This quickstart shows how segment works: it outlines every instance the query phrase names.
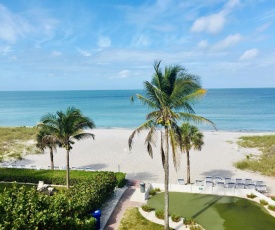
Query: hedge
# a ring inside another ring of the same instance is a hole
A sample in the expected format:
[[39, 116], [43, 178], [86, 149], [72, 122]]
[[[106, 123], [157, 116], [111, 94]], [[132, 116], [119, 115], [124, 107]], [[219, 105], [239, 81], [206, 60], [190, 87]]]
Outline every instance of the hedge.
[[[47, 184], [64, 185], [66, 184], [66, 170], [43, 170], [27, 169], [5, 168], [0, 168], [0, 181], [12, 182], [14, 181], [28, 183], [38, 183], [38, 181], [43, 181]], [[75, 185], [81, 182], [90, 181], [90, 179], [102, 173], [108, 173], [113, 174], [116, 178], [116, 187], [123, 187], [126, 182], [125, 177], [126, 173], [116, 172], [117, 173], [112, 172], [90, 171], [70, 170], [70, 185]]]

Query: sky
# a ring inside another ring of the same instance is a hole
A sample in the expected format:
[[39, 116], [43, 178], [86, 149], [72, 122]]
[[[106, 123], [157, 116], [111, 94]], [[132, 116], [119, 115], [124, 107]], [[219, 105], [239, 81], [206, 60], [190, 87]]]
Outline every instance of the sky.
[[69, 90], [142, 89], [144, 81], [150, 81], [153, 74], [153, 65], [155, 60], [162, 60], [161, 66], [181, 65], [190, 73], [200, 76], [203, 88], [250, 88], [275, 87], [275, 0], [269, 0], [119, 0], [0, 0], [0, 91], [21, 90]]

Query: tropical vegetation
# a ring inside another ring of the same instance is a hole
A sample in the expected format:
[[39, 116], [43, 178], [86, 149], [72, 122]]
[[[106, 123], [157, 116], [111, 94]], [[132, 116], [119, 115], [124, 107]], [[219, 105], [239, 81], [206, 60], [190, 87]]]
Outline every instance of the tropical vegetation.
[[156, 61], [154, 65], [154, 73], [151, 82], [147, 81], [144, 82], [144, 89], [145, 95], [136, 94], [137, 98], [146, 106], [153, 111], [147, 114], [146, 121], [137, 128], [129, 137], [129, 147], [131, 150], [133, 143], [133, 139], [135, 135], [143, 130], [149, 130], [145, 140], [148, 152], [151, 157], [153, 156], [153, 147], [156, 143], [157, 128], [164, 128], [160, 130], [160, 149], [165, 177], [165, 194], [164, 198], [165, 202], [164, 213], [165, 225], [165, 229], [169, 230], [169, 221], [168, 217], [169, 201], [168, 187], [169, 179], [169, 141], [171, 146], [174, 165], [177, 170], [179, 162], [179, 147], [182, 144], [180, 128], [178, 124], [181, 121], [190, 121], [198, 123], [203, 122], [213, 123], [205, 118], [195, 115], [195, 112], [192, 107], [194, 103], [195, 103], [205, 95], [206, 90], [202, 89], [198, 77], [189, 73], [182, 67], [178, 65], [165, 67], [163, 73], [160, 67], [161, 61]]
[[71, 150], [75, 140], [81, 140], [85, 138], [90, 138], [91, 136], [94, 140], [94, 134], [88, 132], [84, 132], [84, 129], [90, 129], [95, 128], [94, 122], [89, 118], [84, 116], [79, 109], [72, 107], [68, 107], [65, 112], [57, 111], [56, 114], [49, 113], [42, 117], [38, 127], [45, 130], [47, 130], [52, 134], [48, 136], [53, 140], [60, 143], [60, 144], [66, 151], [66, 159], [67, 163], [66, 166], [67, 174], [66, 172], [67, 189], [70, 185], [70, 177], [69, 170], [70, 172], [69, 159], [69, 154]]
[[[41, 170], [27, 169], [5, 168], [0, 168], [0, 181], [11, 182], [15, 181], [25, 183], [32, 183], [36, 184], [40, 181], [44, 181], [45, 184], [64, 185], [66, 184], [66, 170]], [[73, 186], [79, 183], [90, 181], [91, 179], [103, 177], [110, 177], [114, 178], [117, 187], [123, 187], [126, 182], [125, 178], [126, 174], [121, 172], [110, 172], [96, 171], [92, 171], [72, 170], [70, 174], [71, 178], [70, 182]]]
[[247, 148], [255, 148], [259, 150], [262, 154], [258, 156], [258, 155], [254, 156], [256, 155], [251, 154], [245, 159], [235, 163], [235, 166], [240, 169], [246, 170], [250, 170], [261, 173], [268, 176], [275, 176], [275, 156], [274, 152], [275, 148], [275, 135], [263, 135], [261, 136], [244, 136], [240, 137], [237, 143], [242, 147]]
[[50, 152], [50, 155], [51, 169], [54, 170], [54, 164], [53, 155], [53, 151], [55, 151], [58, 145], [59, 147], [60, 143], [58, 140], [58, 139], [52, 137], [50, 130], [49, 130], [45, 128], [40, 128], [42, 129], [39, 129], [38, 133], [36, 136], [36, 140], [37, 142], [36, 147], [42, 151], [45, 152], [43, 151], [47, 148], [49, 148]]
[[188, 123], [183, 123], [180, 128], [182, 141], [181, 146], [180, 146], [182, 151], [186, 153], [187, 165], [187, 183], [190, 183], [190, 151], [193, 147], [194, 150], [199, 150], [199, 152], [204, 144], [203, 140], [203, 136], [204, 137], [202, 132], [200, 132], [198, 128], [195, 126]]
[[23, 127], [0, 127], [0, 162], [4, 160], [15, 159], [13, 160], [22, 159], [22, 154], [31, 154], [39, 152], [36, 148], [35, 143], [35, 138], [37, 131], [35, 128]]

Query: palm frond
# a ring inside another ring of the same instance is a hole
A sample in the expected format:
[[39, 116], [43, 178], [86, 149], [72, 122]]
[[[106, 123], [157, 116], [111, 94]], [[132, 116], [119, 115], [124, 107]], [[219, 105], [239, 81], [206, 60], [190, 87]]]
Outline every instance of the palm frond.
[[184, 120], [185, 121], [190, 122], [190, 121], [195, 123], [198, 124], [205, 124], [212, 127], [216, 130], [216, 127], [214, 123], [208, 119], [204, 118], [204, 117], [193, 114], [181, 112], [177, 112], [178, 116], [179, 114], [180, 119]]
[[92, 137], [94, 139], [95, 139], [95, 135], [91, 133], [80, 133], [78, 134], [77, 134], [71, 137], [74, 139], [79, 140], [80, 140]]
[[154, 126], [151, 126], [149, 131], [146, 137], [145, 141], [146, 147], [147, 145], [147, 150], [149, 154], [150, 157], [153, 158], [153, 152], [152, 145], [154, 145], [155, 147], [156, 143], [156, 131]]
[[180, 159], [179, 161], [180, 157], [180, 154], [178, 154], [179, 143], [177, 141], [178, 138], [175, 136], [177, 135], [171, 127], [169, 130], [170, 145], [172, 150], [172, 153], [173, 163], [176, 170], [176, 172], [179, 167], [180, 161]]
[[162, 165], [164, 169], [165, 160], [165, 156], [163, 146], [164, 139], [163, 141], [163, 134], [161, 130], [161, 139], [160, 148], [160, 152], [162, 161]]

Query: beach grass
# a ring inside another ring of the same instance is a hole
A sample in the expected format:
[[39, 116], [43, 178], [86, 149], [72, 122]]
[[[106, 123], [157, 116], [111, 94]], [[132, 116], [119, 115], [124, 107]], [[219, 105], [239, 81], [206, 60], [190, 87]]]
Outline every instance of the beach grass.
[[143, 217], [140, 213], [139, 214], [138, 208], [128, 208], [125, 212], [118, 228], [118, 230], [130, 230], [128, 229], [135, 230], [147, 229], [154, 230], [161, 230], [163, 229], [163, 225], [161, 225], [151, 222]]
[[38, 151], [35, 146], [35, 139], [37, 131], [36, 128], [22, 127], [0, 127], [0, 162], [4, 160], [5, 159], [22, 159], [22, 155], [24, 154], [28, 154], [37, 153]]
[[263, 174], [269, 176], [275, 176], [275, 166], [274, 168], [275, 162], [275, 135], [265, 135], [261, 136], [246, 136], [240, 137], [238, 141], [237, 142], [239, 146], [246, 148], [256, 148], [263, 153], [259, 156], [254, 157], [251, 153], [246, 159], [236, 162], [235, 165], [238, 168], [244, 170], [250, 170], [262, 173]]

